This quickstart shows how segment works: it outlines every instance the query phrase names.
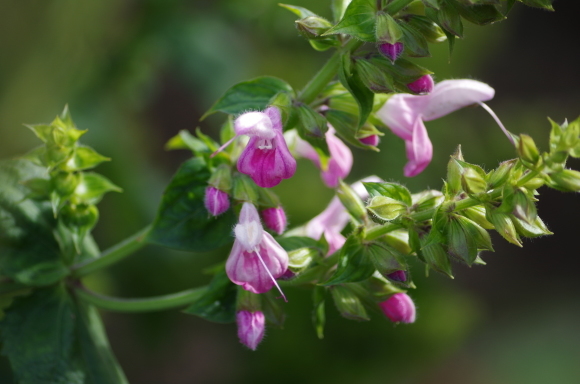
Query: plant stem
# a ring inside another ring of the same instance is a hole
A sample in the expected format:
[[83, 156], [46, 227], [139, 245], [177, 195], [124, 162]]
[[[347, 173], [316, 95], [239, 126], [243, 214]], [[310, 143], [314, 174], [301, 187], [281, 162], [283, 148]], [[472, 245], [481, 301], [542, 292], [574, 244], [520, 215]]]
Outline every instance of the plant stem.
[[340, 60], [344, 51], [352, 51], [359, 47], [363, 43], [355, 39], [350, 39], [342, 48], [337, 50], [299, 93], [298, 100], [306, 104], [313, 102], [316, 98], [332, 80], [337, 75], [340, 64]]
[[121, 260], [142, 247], [147, 244], [146, 240], [150, 230], [152, 229], [151, 224], [130, 237], [104, 251], [99, 258], [89, 260], [75, 265], [71, 268], [73, 277], [79, 278], [86, 275], [113, 264]]
[[144, 312], [157, 311], [181, 307], [189, 304], [202, 296], [205, 292], [206, 288], [205, 286], [197, 288], [186, 290], [172, 294], [139, 299], [123, 299], [102, 295], [89, 290], [81, 285], [74, 287], [74, 291], [77, 296], [84, 301], [103, 309], [120, 312]]

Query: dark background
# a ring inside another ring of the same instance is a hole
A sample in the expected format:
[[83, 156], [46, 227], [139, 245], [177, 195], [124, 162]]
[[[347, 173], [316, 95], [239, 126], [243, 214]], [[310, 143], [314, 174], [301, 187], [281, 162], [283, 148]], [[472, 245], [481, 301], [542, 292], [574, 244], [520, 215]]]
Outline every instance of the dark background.
[[[299, 90], [328, 57], [328, 53], [314, 52], [293, 28], [294, 16], [269, 0], [166, 0], [34, 1], [2, 0], [0, 15], [0, 158], [20, 155], [40, 143], [21, 123], [49, 123], [68, 102], [77, 126], [90, 132], [82, 140], [114, 160], [97, 168], [125, 190], [123, 194], [109, 194], [100, 205], [101, 218], [94, 234], [104, 250], [152, 221], [164, 186], [188, 153], [163, 151], [163, 144], [180, 130], [199, 127], [212, 136], [224, 117], [216, 115], [199, 124], [198, 119], [220, 94], [234, 83], [261, 75], [281, 76]], [[310, 324], [310, 292], [288, 289], [288, 318], [284, 330], [270, 328], [256, 353], [238, 344], [235, 325], [217, 325], [174, 311], [149, 314], [103, 314], [113, 348], [131, 383], [149, 384], [298, 382], [496, 384], [579, 383], [580, 333], [578, 223], [580, 200], [576, 194], [565, 194], [541, 188], [539, 214], [556, 235], [525, 241], [523, 250], [494, 236], [495, 253], [482, 254], [489, 265], [470, 269], [457, 266], [454, 281], [436, 274], [424, 279], [420, 265], [414, 268], [418, 289], [410, 293], [419, 308], [416, 324], [395, 326], [379, 316], [364, 324], [340, 318], [330, 303], [327, 308], [328, 322], [325, 340], [318, 340]], [[450, 62], [446, 44], [432, 47], [433, 58], [416, 60], [436, 72], [436, 80], [469, 77], [484, 81], [496, 89], [496, 97], [489, 103], [510, 131], [531, 133], [540, 147], [546, 149], [549, 127], [546, 115], [558, 122], [580, 115], [580, 76], [578, 64], [580, 2], [556, 0], [555, 14], [517, 4], [506, 21], [487, 27], [466, 26], [465, 40], [458, 41]], [[415, 192], [428, 188], [440, 189], [449, 154], [461, 143], [466, 160], [490, 168], [515, 155], [500, 130], [482, 109], [469, 108], [426, 124], [435, 147], [433, 161], [424, 173], [412, 179], [403, 179], [402, 168], [405, 162], [403, 142], [387, 131], [377, 154], [355, 150], [355, 165], [348, 182], [374, 173], [387, 180], [400, 180]], [[177, 252], [151, 246], [85, 281], [97, 291], [123, 297], [165, 294], [205, 283], [208, 279], [201, 270], [226, 257], [228, 248], [205, 254]], [[318, 172], [309, 162], [299, 161], [298, 175], [276, 187], [292, 224], [302, 224], [321, 210], [333, 194], [319, 181]], [[292, 2], [330, 17], [326, 0]], [[0, 382], [11, 382], [7, 361], [2, 361]], [[579, 161], [570, 165], [579, 170]]]

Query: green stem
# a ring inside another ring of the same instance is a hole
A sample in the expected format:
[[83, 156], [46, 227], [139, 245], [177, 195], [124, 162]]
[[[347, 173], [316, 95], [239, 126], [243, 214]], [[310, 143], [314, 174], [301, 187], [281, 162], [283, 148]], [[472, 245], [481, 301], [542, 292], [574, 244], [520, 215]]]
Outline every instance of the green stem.
[[394, 0], [388, 4], [385, 8], [385, 10], [388, 14], [393, 15], [401, 10], [411, 3], [411, 2], [415, 0]]
[[130, 237], [126, 239], [114, 246], [103, 252], [99, 258], [86, 261], [73, 266], [71, 275], [74, 277], [79, 278], [86, 275], [113, 264], [121, 260], [147, 244], [147, 237], [152, 227], [149, 225]]
[[346, 43], [344, 47], [336, 51], [319, 71], [314, 76], [300, 92], [298, 96], [298, 100], [306, 104], [309, 104], [315, 100], [317, 96], [321, 93], [337, 74], [340, 66], [340, 62], [342, 55], [345, 51], [352, 51], [359, 47], [363, 43], [355, 39], [351, 39]]
[[201, 297], [205, 293], [206, 287], [202, 287], [186, 290], [172, 294], [140, 299], [123, 299], [106, 296], [91, 291], [81, 286], [76, 286], [74, 289], [75, 294], [84, 301], [103, 309], [120, 312], [144, 312], [157, 311], [181, 307], [189, 304]]

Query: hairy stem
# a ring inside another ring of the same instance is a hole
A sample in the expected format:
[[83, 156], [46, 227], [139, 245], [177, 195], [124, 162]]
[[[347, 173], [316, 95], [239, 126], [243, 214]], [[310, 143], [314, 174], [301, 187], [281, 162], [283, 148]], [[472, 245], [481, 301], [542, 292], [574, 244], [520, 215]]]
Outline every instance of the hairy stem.
[[79, 278], [86, 275], [113, 264], [121, 260], [141, 248], [147, 244], [146, 239], [152, 227], [149, 225], [130, 237], [103, 252], [99, 258], [86, 261], [73, 266], [71, 275], [74, 277]]
[[336, 51], [326, 63], [314, 76], [299, 93], [298, 100], [306, 104], [313, 102], [316, 98], [326, 87], [333, 79], [337, 75], [340, 64], [340, 60], [344, 51], [352, 51], [359, 47], [363, 43], [355, 39], [351, 39], [346, 43], [344, 47]]
[[75, 294], [82, 300], [103, 309], [120, 312], [143, 312], [158, 311], [186, 306], [201, 297], [205, 292], [206, 288], [205, 286], [197, 288], [186, 290], [172, 294], [146, 298], [132, 299], [123, 299], [102, 295], [89, 290], [79, 285], [74, 287]]

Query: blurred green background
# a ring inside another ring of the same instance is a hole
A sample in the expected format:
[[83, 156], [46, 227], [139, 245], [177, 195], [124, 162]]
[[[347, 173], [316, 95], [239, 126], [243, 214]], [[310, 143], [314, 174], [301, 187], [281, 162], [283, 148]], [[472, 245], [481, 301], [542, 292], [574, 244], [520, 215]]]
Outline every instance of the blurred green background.
[[[90, 132], [82, 140], [113, 160], [97, 169], [123, 188], [125, 193], [107, 195], [100, 206], [101, 218], [94, 234], [103, 250], [151, 222], [164, 187], [188, 152], [164, 152], [164, 143], [181, 129], [200, 128], [214, 137], [224, 116], [214, 116], [199, 124], [199, 118], [225, 89], [237, 82], [261, 75], [281, 76], [299, 90], [328, 57], [328, 53], [314, 52], [293, 27], [294, 16], [270, 0], [90, 0], [2, 0], [0, 15], [0, 158], [17, 157], [40, 143], [22, 124], [50, 122], [68, 102], [77, 126]], [[377, 316], [366, 324], [340, 318], [330, 302], [327, 306], [328, 323], [325, 340], [318, 340], [310, 324], [310, 292], [288, 288], [288, 316], [284, 330], [270, 328], [256, 353], [238, 344], [235, 326], [214, 324], [174, 311], [149, 314], [103, 313], [112, 346], [131, 383], [149, 384], [222, 383], [400, 383], [493, 384], [579, 383], [580, 331], [578, 227], [580, 208], [578, 196], [541, 189], [539, 212], [555, 236], [526, 241], [522, 250], [495, 236], [495, 252], [482, 255], [489, 265], [472, 269], [456, 266], [455, 281], [436, 274], [424, 279], [420, 265], [414, 268], [418, 289], [410, 293], [419, 308], [416, 324], [396, 326]], [[416, 60], [434, 71], [437, 79], [472, 77], [496, 88], [496, 98], [489, 103], [512, 133], [528, 132], [545, 150], [549, 129], [546, 115], [559, 122], [577, 117], [580, 112], [580, 76], [577, 63], [579, 2], [555, 0], [555, 14], [516, 4], [507, 21], [488, 27], [467, 26], [464, 40], [458, 42], [450, 61], [446, 44], [432, 47], [433, 58]], [[481, 108], [469, 108], [427, 124], [435, 148], [433, 161], [424, 173], [412, 179], [403, 179], [404, 143], [387, 131], [380, 145], [381, 154], [354, 150], [355, 164], [348, 182], [374, 173], [386, 180], [400, 180], [413, 191], [441, 187], [449, 154], [461, 143], [466, 160], [492, 168], [500, 161], [514, 156], [511, 146], [493, 121]], [[86, 282], [100, 292], [126, 297], [164, 294], [207, 283], [202, 270], [227, 256], [228, 248], [205, 254], [178, 252], [151, 246], [110, 268], [88, 278]], [[276, 187], [292, 224], [299, 225], [320, 211], [333, 194], [319, 182], [318, 171], [308, 162], [299, 161], [298, 175]], [[330, 18], [327, 0], [298, 0], [293, 2]], [[0, 361], [0, 383], [12, 383], [8, 362]]]

